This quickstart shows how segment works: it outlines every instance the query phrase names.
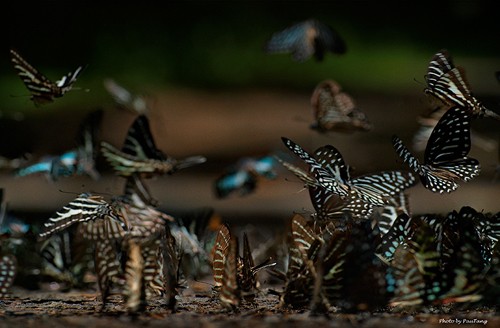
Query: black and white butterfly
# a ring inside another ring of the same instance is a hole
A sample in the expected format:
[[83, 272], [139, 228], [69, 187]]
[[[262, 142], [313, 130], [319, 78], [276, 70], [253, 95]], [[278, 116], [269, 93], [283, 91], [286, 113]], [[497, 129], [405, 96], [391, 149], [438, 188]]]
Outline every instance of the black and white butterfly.
[[461, 107], [451, 107], [443, 116], [433, 131], [428, 141], [424, 156], [424, 163], [420, 164], [418, 160], [414, 157], [403, 143], [397, 136], [393, 136], [392, 141], [398, 155], [419, 175], [422, 182], [425, 187], [433, 192], [450, 192], [458, 189], [458, 184], [454, 181], [460, 179], [464, 181], [468, 181], [478, 175], [480, 171], [480, 167], [479, 162], [475, 159], [467, 156], [471, 147], [470, 134], [470, 129], [471, 113], [467, 110]]
[[[440, 104], [417, 118], [417, 122], [419, 123], [419, 128], [413, 137], [413, 143], [412, 148], [416, 151], [424, 151], [430, 136], [433, 130], [443, 115], [451, 106]], [[485, 135], [471, 129], [471, 136], [472, 144], [479, 147], [487, 152], [491, 152], [498, 148], [499, 142]]]
[[340, 132], [369, 131], [374, 127], [368, 120], [366, 116], [362, 111], [358, 109], [352, 97], [343, 91], [340, 85], [336, 82], [332, 80], [325, 80], [317, 85], [311, 97], [311, 104], [315, 121], [310, 128], [320, 132], [335, 131]]
[[327, 51], [337, 54], [344, 54], [346, 50], [345, 42], [341, 37], [334, 29], [327, 25], [314, 19], [311, 19], [306, 21], [298, 23], [272, 35], [270, 39], [266, 42], [265, 49], [266, 53], [291, 53], [294, 60], [302, 62], [314, 55], [316, 60], [321, 61]]
[[314, 155], [311, 155], [305, 151], [298, 145], [286, 138], [282, 138], [285, 145], [309, 165], [310, 171], [316, 178], [318, 186], [322, 188], [327, 192], [332, 192], [344, 198], [346, 198], [352, 190], [364, 201], [374, 206], [383, 206], [389, 202], [391, 198], [396, 197], [399, 193], [415, 184], [415, 178], [410, 172], [394, 171], [385, 171], [374, 174], [365, 175], [354, 178], [350, 177], [348, 167], [345, 163], [341, 154], [335, 147], [328, 145], [321, 147], [315, 151]]
[[33, 67], [16, 52], [15, 50], [11, 49], [10, 52], [12, 62], [19, 76], [27, 87], [31, 94], [31, 99], [35, 104], [37, 106], [48, 103], [53, 102], [54, 98], [62, 97], [65, 93], [71, 90], [77, 78], [83, 70], [83, 66], [79, 66], [75, 71], [69, 73], [54, 83]]
[[129, 129], [124, 145], [121, 151], [110, 144], [105, 142], [101, 142], [101, 150], [103, 155], [113, 168], [117, 174], [126, 177], [135, 174], [139, 174], [144, 177], [150, 177], [154, 175], [170, 174], [178, 170], [205, 162], [206, 158], [202, 156], [193, 156], [180, 160], [178, 160], [165, 154], [157, 148], [150, 130], [149, 122], [146, 116], [142, 115], [137, 118]]
[[430, 61], [426, 75], [427, 87], [424, 92], [437, 98], [446, 104], [460, 106], [468, 109], [474, 117], [481, 116], [485, 116], [494, 118], [500, 121], [500, 116], [488, 109], [472, 94], [470, 86], [466, 78], [464, 68], [460, 67], [455, 67], [447, 50], [443, 49], [436, 53]]

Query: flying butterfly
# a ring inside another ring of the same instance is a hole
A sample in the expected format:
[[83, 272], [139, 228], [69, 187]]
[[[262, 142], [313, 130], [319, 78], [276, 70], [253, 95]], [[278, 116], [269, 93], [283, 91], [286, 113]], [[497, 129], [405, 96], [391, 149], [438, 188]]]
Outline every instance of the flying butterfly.
[[468, 109], [471, 113], [473, 117], [482, 116], [490, 117], [500, 121], [500, 115], [488, 109], [471, 93], [471, 89], [465, 75], [465, 70], [461, 67], [455, 67], [447, 50], [443, 49], [436, 53], [431, 60], [429, 64], [426, 76], [427, 86], [424, 90], [425, 93], [430, 94], [443, 102], [444, 104], [461, 106]]
[[464, 181], [468, 181], [478, 175], [480, 171], [480, 164], [476, 159], [467, 157], [471, 147], [470, 132], [471, 113], [462, 107], [451, 107], [443, 116], [439, 121], [432, 133], [427, 144], [424, 156], [424, 163], [420, 164], [403, 143], [397, 136], [393, 136], [392, 141], [398, 155], [419, 175], [422, 182], [425, 187], [433, 192], [451, 192], [457, 189], [458, 185], [455, 180], [460, 179]]
[[332, 80], [325, 80], [317, 85], [311, 97], [311, 104], [315, 121], [310, 127], [320, 132], [335, 131], [340, 132], [369, 131], [374, 127], [368, 120], [366, 116], [362, 111], [358, 109], [352, 97], [343, 91], [340, 85], [336, 82]]
[[331, 27], [314, 19], [312, 19], [298, 23], [272, 35], [265, 45], [265, 51], [268, 53], [291, 53], [294, 60], [300, 62], [305, 61], [313, 55], [317, 61], [323, 60], [325, 53], [329, 51], [336, 54], [344, 54], [346, 50], [345, 42], [337, 32]]
[[77, 78], [83, 70], [83, 66], [79, 66], [75, 71], [69, 73], [54, 83], [33, 67], [16, 52], [15, 50], [11, 49], [10, 52], [12, 62], [19, 76], [30, 92], [31, 94], [31, 99], [35, 104], [37, 106], [48, 103], [53, 102], [55, 97], [56, 98], [62, 97], [67, 92], [71, 90]]

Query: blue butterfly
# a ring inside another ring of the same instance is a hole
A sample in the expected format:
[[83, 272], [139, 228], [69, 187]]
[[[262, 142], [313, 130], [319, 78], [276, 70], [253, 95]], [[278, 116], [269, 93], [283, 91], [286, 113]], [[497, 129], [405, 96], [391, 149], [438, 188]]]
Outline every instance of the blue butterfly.
[[346, 51], [346, 43], [334, 29], [327, 25], [314, 19], [311, 19], [306, 21], [298, 23], [283, 30], [273, 34], [269, 40], [265, 45], [265, 51], [268, 53], [291, 53], [292, 57], [295, 61], [302, 62], [314, 55], [316, 61], [321, 61], [327, 51], [338, 54], [344, 54]]

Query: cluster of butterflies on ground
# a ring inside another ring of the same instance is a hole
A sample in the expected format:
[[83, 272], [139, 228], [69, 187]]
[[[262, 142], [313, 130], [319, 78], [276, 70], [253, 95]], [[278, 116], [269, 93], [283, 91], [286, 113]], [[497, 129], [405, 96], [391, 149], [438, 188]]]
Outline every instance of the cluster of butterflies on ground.
[[[287, 273], [275, 269], [276, 262], [269, 258], [255, 266], [247, 235], [243, 234], [243, 256], [240, 256], [238, 239], [226, 224], [221, 224], [213, 243], [211, 258], [216, 295], [225, 309], [238, 310], [243, 300], [252, 300], [260, 291], [256, 274], [264, 270], [284, 282], [284, 291], [270, 290], [272, 294], [279, 295], [281, 307], [303, 308], [308, 307], [316, 313], [326, 313], [333, 306], [349, 311], [375, 310], [388, 305], [431, 305], [452, 302], [497, 301], [499, 275], [497, 242], [500, 235], [500, 214], [484, 214], [466, 206], [445, 216], [434, 215], [412, 216], [405, 190], [415, 185], [418, 177], [425, 187], [436, 194], [457, 190], [459, 181], [469, 181], [480, 173], [479, 161], [468, 156], [471, 146], [471, 119], [484, 116], [499, 120], [500, 116], [485, 107], [472, 95], [462, 67], [455, 67], [448, 52], [441, 49], [430, 61], [426, 77], [427, 86], [425, 93], [432, 95], [440, 104], [428, 115], [417, 140], [427, 139], [423, 164], [414, 156], [396, 135], [391, 139], [397, 153], [415, 173], [397, 170], [353, 177], [339, 150], [328, 144], [311, 153], [290, 139], [282, 138], [284, 145], [306, 165], [307, 169], [273, 155], [243, 159], [215, 182], [216, 196], [223, 198], [237, 190], [243, 195], [253, 191], [260, 176], [271, 179], [277, 177], [273, 167], [277, 161], [300, 179], [308, 190], [315, 212], [308, 220], [298, 214], [291, 219]], [[124, 193], [108, 201], [101, 195], [82, 193], [50, 218], [36, 234], [43, 243], [41, 251], [44, 269], [50, 269], [69, 281], [83, 281], [85, 269], [94, 268], [104, 307], [114, 287], [125, 297], [126, 308], [132, 312], [143, 310], [151, 297], [164, 296], [170, 309], [175, 307], [179, 290], [182, 264], [187, 254], [191, 262], [207, 262], [204, 246], [197, 240], [200, 236], [157, 209], [158, 205], [143, 180], [167, 174], [207, 161], [202, 155], [176, 160], [157, 149], [149, 127], [146, 103], [111, 80], [105, 80], [105, 86], [119, 104], [138, 114], [121, 149], [103, 141], [99, 151], [116, 173], [126, 180]], [[315, 120], [311, 128], [323, 133], [331, 131], [349, 132], [372, 130], [372, 124], [336, 81], [328, 80], [318, 84], [311, 99]], [[346, 51], [345, 43], [331, 27], [315, 20], [308, 20], [273, 35], [266, 45], [268, 53], [290, 52], [296, 61], [303, 61], [314, 55], [320, 61], [327, 51], [340, 54]], [[84, 173], [96, 178], [95, 161], [97, 155], [96, 128], [103, 113], [98, 111], [90, 114], [82, 123], [77, 149], [18, 170], [18, 176], [42, 171], [54, 178]], [[30, 65], [15, 51], [11, 49], [11, 60], [37, 106], [49, 102], [70, 90], [83, 68], [79, 67], [54, 84]], [[15, 259], [7, 254], [0, 262], [0, 295], [6, 293], [14, 278]], [[91, 255], [83, 245], [90, 243], [95, 251]], [[21, 235], [33, 234], [33, 228], [22, 229]], [[75, 258], [76, 248], [85, 249]]]

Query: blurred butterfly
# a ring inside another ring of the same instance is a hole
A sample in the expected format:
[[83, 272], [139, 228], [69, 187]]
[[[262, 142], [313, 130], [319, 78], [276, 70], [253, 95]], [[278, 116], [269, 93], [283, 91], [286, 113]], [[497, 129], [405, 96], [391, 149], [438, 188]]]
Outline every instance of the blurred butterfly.
[[124, 145], [121, 151], [106, 142], [101, 142], [101, 151], [103, 155], [113, 168], [118, 175], [126, 177], [135, 174], [139, 174], [143, 177], [150, 177], [154, 175], [171, 174], [178, 170], [206, 162], [206, 158], [202, 156], [193, 156], [181, 160], [177, 160], [165, 154], [157, 148], [151, 133], [148, 120], [143, 114], [137, 118], [129, 129]]
[[136, 114], [143, 115], [147, 114], [149, 110], [146, 101], [143, 97], [138, 95], [134, 95], [111, 79], [105, 79], [103, 83], [105, 88], [111, 95], [117, 104], [122, 107], [131, 112]]
[[459, 107], [452, 107], [442, 117], [434, 129], [428, 141], [424, 156], [424, 164], [420, 164], [397, 136], [393, 136], [392, 141], [398, 155], [419, 175], [422, 182], [425, 187], [433, 192], [450, 192], [455, 190], [459, 187], [455, 180], [460, 179], [464, 181], [468, 181], [478, 175], [480, 171], [480, 167], [479, 162], [475, 159], [467, 157], [471, 147], [470, 136], [470, 128], [471, 116], [470, 112], [463, 108]]
[[365, 114], [358, 109], [352, 97], [342, 91], [341, 86], [336, 82], [332, 80], [325, 80], [317, 85], [311, 97], [311, 104], [313, 111], [315, 121], [310, 127], [320, 132], [334, 131], [341, 132], [368, 131], [373, 128], [372, 124], [367, 119]]
[[95, 167], [95, 161], [97, 154], [96, 149], [99, 127], [103, 114], [103, 110], [97, 110], [89, 113], [83, 120], [79, 128], [76, 139], [77, 147], [64, 153], [59, 156], [47, 156], [43, 158], [37, 163], [21, 168], [15, 172], [17, 176], [25, 176], [38, 173], [44, 173], [50, 180], [54, 181], [61, 177], [67, 177], [75, 175], [81, 175], [85, 174], [97, 180], [100, 176]]
[[12, 62], [19, 76], [30, 92], [31, 94], [31, 99], [35, 104], [37, 106], [48, 103], [53, 102], [54, 98], [62, 97], [65, 93], [71, 90], [77, 78], [84, 68], [80, 66], [74, 71], [69, 73], [54, 83], [42, 74], [40, 73], [27, 62], [15, 51], [11, 48], [10, 53]]
[[334, 29], [327, 25], [314, 19], [311, 19], [306, 21], [296, 24], [272, 35], [265, 45], [265, 51], [268, 53], [291, 53], [294, 60], [300, 62], [306, 61], [309, 57], [314, 56], [316, 60], [321, 61], [327, 51], [338, 54], [344, 54], [346, 50], [345, 42]]
[[241, 196], [249, 194], [255, 190], [257, 183], [258, 177], [262, 176], [268, 179], [274, 179], [277, 175], [274, 169], [275, 161], [272, 156], [264, 156], [259, 158], [247, 157], [242, 159], [234, 166], [215, 181], [215, 190], [217, 198], [226, 198], [230, 193], [238, 192]]
[[455, 67], [447, 50], [443, 49], [436, 53], [430, 61], [426, 75], [427, 87], [424, 92], [433, 96], [441, 100], [444, 104], [461, 106], [469, 110], [473, 117], [482, 116], [490, 117], [500, 121], [500, 115], [484, 107], [484, 105], [475, 98], [472, 93], [468, 82], [465, 75], [465, 70], [461, 67]]

